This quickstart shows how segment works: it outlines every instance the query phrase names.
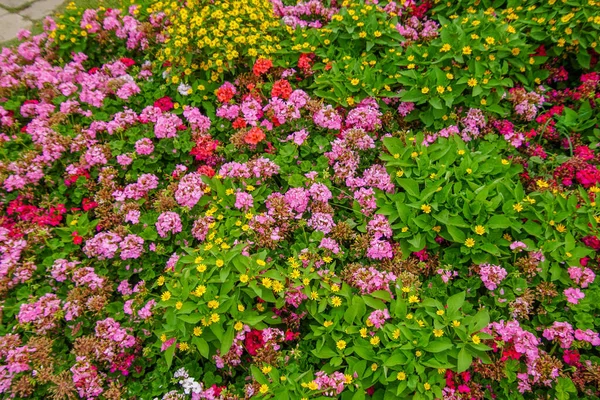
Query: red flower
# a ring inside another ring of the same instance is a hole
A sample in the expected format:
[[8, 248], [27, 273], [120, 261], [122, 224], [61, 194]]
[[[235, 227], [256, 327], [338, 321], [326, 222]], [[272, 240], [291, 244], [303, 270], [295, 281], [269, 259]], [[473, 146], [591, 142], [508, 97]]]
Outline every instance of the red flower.
[[119, 60], [128, 67], [135, 65], [135, 61], [133, 59], [124, 57]]
[[327, 71], [331, 70], [332, 66], [332, 64], [333, 63], [329, 62], [325, 65], [325, 68], [323, 68]]
[[260, 128], [256, 127], [253, 127], [244, 137], [244, 142], [250, 145], [256, 145], [267, 137], [265, 135], [263, 132]]
[[79, 236], [77, 231], [74, 231], [72, 234], [73, 239], [72, 240], [74, 244], [79, 245], [82, 243], [83, 239], [83, 237]]
[[233, 128], [238, 129], [244, 128], [247, 126], [247, 122], [242, 117], [238, 117], [232, 124]]
[[160, 111], [167, 112], [174, 108], [174, 104], [170, 98], [170, 97], [166, 96], [159, 99], [154, 102], [154, 106], [162, 110]]
[[263, 338], [262, 331], [256, 330], [254, 329], [246, 334], [245, 341], [245, 345], [247, 350], [250, 355], [254, 356], [257, 354], [257, 350], [264, 346], [265, 342]]
[[290, 96], [292, 92], [292, 88], [290, 84], [287, 80], [282, 79], [277, 81], [276, 81], [273, 86], [271, 93], [272, 97], [280, 97], [283, 99], [287, 100]]
[[253, 71], [254, 75], [259, 76], [262, 74], [267, 72], [273, 65], [271, 60], [263, 58], [259, 58], [255, 63], [253, 67]]
[[375, 387], [373, 386], [372, 386], [367, 389], [366, 388], [366, 393], [370, 396], [372, 396], [373, 395], [375, 391]]
[[209, 177], [213, 177], [215, 174], [215, 172], [213, 168], [207, 165], [202, 165], [204, 166], [199, 167], [197, 171], [202, 175], [208, 176]]
[[99, 68], [98, 67], [95, 67], [91, 68], [88, 72], [88, 74], [92, 75], [98, 72], [99, 70]]
[[580, 354], [575, 350], [565, 350], [564, 353], [563, 358], [564, 362], [568, 364], [569, 365], [578, 367], [581, 366], [580, 359]]
[[216, 92], [217, 97], [220, 102], [225, 103], [229, 102], [234, 96], [237, 92], [235, 86], [228, 82], [225, 82]]
[[298, 67], [305, 72], [308, 72], [312, 67], [312, 54], [308, 54], [304, 53], [300, 56], [298, 63]]
[[84, 198], [82, 201], [82, 207], [84, 211], [88, 211], [98, 206], [98, 203], [88, 198]]

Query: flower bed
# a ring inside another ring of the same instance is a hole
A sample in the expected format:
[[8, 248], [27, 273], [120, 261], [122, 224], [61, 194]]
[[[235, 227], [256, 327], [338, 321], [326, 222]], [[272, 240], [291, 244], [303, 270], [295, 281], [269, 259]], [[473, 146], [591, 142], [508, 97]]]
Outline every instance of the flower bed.
[[187, 2], [138, 2], [123, 9], [81, 10], [71, 3], [63, 15], [45, 21], [43, 34], [20, 33], [20, 45], [0, 52], [0, 393], [7, 398], [164, 399], [317, 398], [378, 399], [597, 398], [600, 394], [600, 290], [597, 284], [600, 212], [595, 198], [600, 189], [598, 108], [600, 101], [597, 43], [599, 2], [527, 1], [517, 6], [508, 1], [473, 2], [279, 1]]

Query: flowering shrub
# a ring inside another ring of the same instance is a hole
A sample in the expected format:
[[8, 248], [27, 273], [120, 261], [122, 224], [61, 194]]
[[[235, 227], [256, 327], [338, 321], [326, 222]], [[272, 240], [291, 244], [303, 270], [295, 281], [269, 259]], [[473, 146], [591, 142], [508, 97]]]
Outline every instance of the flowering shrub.
[[600, 160], [598, 156], [600, 80], [594, 43], [597, 26], [593, 1], [581, 5], [559, 2], [520, 5], [483, 2], [476, 7], [464, 2], [275, 1], [139, 3], [124, 9], [79, 10], [73, 3], [37, 36], [21, 31], [19, 45], [0, 51], [0, 392], [4, 398], [166, 399], [309, 398], [373, 399], [596, 398], [600, 396], [600, 291], [598, 283]]

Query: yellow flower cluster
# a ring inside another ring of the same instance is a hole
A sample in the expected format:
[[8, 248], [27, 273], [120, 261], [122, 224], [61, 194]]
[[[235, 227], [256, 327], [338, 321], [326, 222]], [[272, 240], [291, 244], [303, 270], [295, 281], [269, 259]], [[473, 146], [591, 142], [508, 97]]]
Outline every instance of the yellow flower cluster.
[[[164, 12], [171, 24], [167, 30], [169, 36], [157, 56], [159, 61], [168, 61], [179, 69], [186, 75], [190, 75], [195, 70], [199, 69], [209, 72], [211, 80], [217, 81], [224, 71], [230, 71], [245, 57], [257, 58], [261, 56], [266, 57], [280, 49], [279, 37], [271, 33], [272, 29], [279, 26], [279, 21], [274, 16], [272, 6], [269, 0], [252, 0], [238, 1], [218, 0], [209, 3], [196, 0], [190, 0], [185, 2], [156, 2], [147, 11], [151, 13]], [[181, 78], [177, 71], [172, 71], [168, 80], [174, 84], [179, 83]]]

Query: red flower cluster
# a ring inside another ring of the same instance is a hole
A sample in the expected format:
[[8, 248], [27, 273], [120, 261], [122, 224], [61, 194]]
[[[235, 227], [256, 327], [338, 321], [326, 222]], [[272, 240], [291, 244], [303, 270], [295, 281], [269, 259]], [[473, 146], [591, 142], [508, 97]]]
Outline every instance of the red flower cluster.
[[159, 99], [154, 102], [154, 106], [162, 110], [160, 111], [167, 112], [174, 108], [174, 104], [170, 97], [166, 96]]
[[314, 55], [313, 53], [307, 54], [308, 53], [304, 53], [299, 56], [298, 66], [305, 74], [309, 72], [312, 68]]
[[61, 223], [63, 216], [67, 211], [66, 207], [62, 204], [58, 204], [57, 206], [46, 209], [40, 208], [36, 206], [24, 204], [21, 195], [14, 200], [10, 202], [7, 208], [7, 215], [15, 218], [18, 220], [32, 222], [40, 226], [57, 226]]
[[123, 57], [119, 60], [128, 67], [135, 65], [135, 61], [134, 60], [130, 58]]
[[197, 137], [195, 145], [190, 152], [191, 155], [194, 156], [197, 161], [207, 162], [209, 164], [213, 164], [217, 161], [214, 158], [214, 153], [216, 150], [219, 142], [217, 140], [213, 140], [209, 134], [202, 134]]
[[245, 339], [245, 346], [249, 354], [253, 356], [257, 355], [257, 350], [263, 347], [265, 343], [263, 336], [261, 331], [254, 329], [246, 334]]
[[287, 100], [290, 96], [292, 92], [292, 88], [289, 82], [288, 81], [284, 79], [280, 79], [274, 83], [271, 93], [272, 97], [280, 97], [285, 100]]
[[273, 65], [271, 60], [263, 58], [259, 58], [255, 63], [253, 67], [253, 71], [254, 75], [259, 76], [264, 73], [268, 72], [268, 71]]
[[261, 129], [257, 127], [254, 127], [248, 131], [244, 137], [244, 142], [250, 145], [256, 145], [260, 142], [266, 138], [266, 137], [264, 133]]

